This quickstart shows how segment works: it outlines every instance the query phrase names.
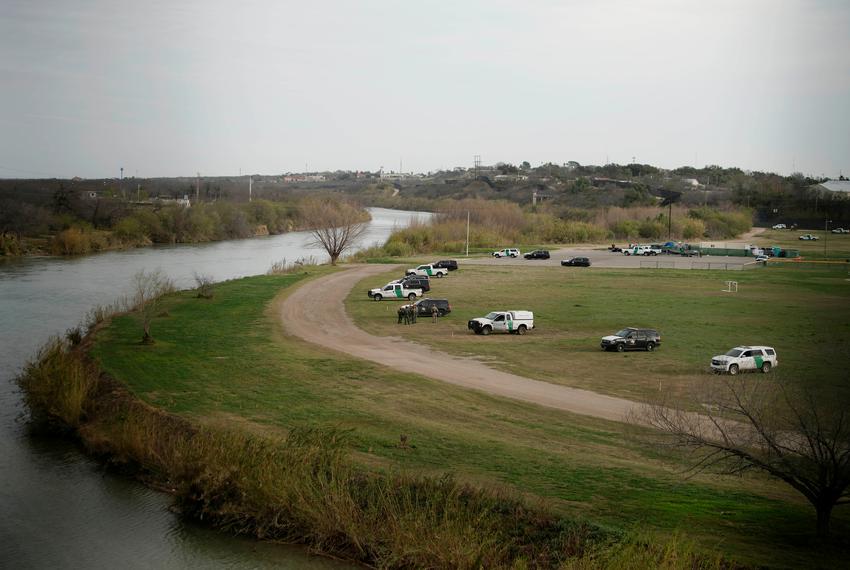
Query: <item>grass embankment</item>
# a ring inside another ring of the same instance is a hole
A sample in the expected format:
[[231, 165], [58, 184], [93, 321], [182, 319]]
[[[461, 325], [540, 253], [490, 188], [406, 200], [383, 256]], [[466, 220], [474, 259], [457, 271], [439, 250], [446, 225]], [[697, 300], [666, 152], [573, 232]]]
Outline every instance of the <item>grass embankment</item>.
[[[351, 430], [346, 449], [361, 470], [387, 474], [401, 472], [432, 476], [452, 471], [458, 480], [492, 489], [511, 489], [543, 502], [542, 512], [624, 528], [637, 527], [658, 538], [683, 530], [703, 549], [715, 549], [748, 562], [795, 566], [816, 560], [821, 564], [832, 564], [834, 555], [809, 546], [814, 528], [811, 510], [784, 488], [757, 478], [715, 480], [705, 475], [685, 482], [674, 471], [682, 465], [627, 437], [623, 426], [495, 398], [328, 353], [281, 334], [272, 302], [281, 289], [295, 281], [290, 277], [260, 277], [220, 284], [213, 300], [196, 299], [192, 293], [181, 293], [166, 299], [167, 316], [154, 321], [155, 346], [139, 346], [140, 327], [132, 315], [117, 318], [100, 334], [93, 353], [107, 371], [123, 381], [143, 400], [215, 433], [250, 435], [277, 442], [303, 429]], [[363, 542], [368, 534], [337, 509], [324, 507], [328, 513], [311, 537], [334, 537], [344, 545]], [[428, 539], [438, 536], [414, 525], [395, 544], [406, 544], [418, 566], [433, 547], [443, 552], [454, 543]], [[273, 470], [266, 463], [245, 475], [238, 443], [228, 464], [209, 459], [209, 478], [225, 472], [237, 483]], [[455, 551], [455, 564], [483, 564], [475, 549], [488, 539], [482, 535], [472, 550]], [[255, 487], [268, 494], [269, 478], [260, 478], [264, 485], [236, 486], [223, 505], [213, 502], [210, 509], [228, 511], [229, 499]], [[160, 435], [141, 429], [141, 441], [157, 442]], [[485, 530], [461, 512], [466, 529]], [[510, 555], [523, 556], [521, 547], [508, 546]], [[261, 504], [280, 505], [266, 493]], [[382, 310], [391, 305], [372, 303], [369, 310]], [[398, 518], [417, 517], [418, 503], [412, 512]], [[458, 276], [454, 275], [437, 286], [450, 285]], [[400, 435], [407, 435], [408, 446], [400, 445]], [[412, 333], [430, 324], [407, 328]], [[606, 550], [606, 557], [623, 550]], [[313, 544], [334, 543], [323, 538]], [[468, 532], [459, 544], [473, 537]], [[213, 489], [230, 489], [231, 483]], [[223, 462], [229, 453], [217, 455]]]
[[[429, 296], [449, 299], [454, 311], [436, 326], [422, 324], [403, 329], [404, 336], [454, 354], [476, 356], [497, 367], [537, 379], [645, 401], [657, 397], [659, 389], [677, 391], [712, 378], [708, 371], [710, 358], [737, 345], [760, 344], [777, 347], [780, 365], [773, 373], [837, 389], [847, 389], [846, 366], [839, 363], [850, 350], [850, 289], [845, 268], [804, 269], [775, 266], [748, 271], [617, 270], [535, 266], [532, 260], [525, 266], [465, 266], [443, 279], [433, 279]], [[398, 277], [395, 271], [355, 285], [346, 307], [359, 326], [377, 335], [396, 335], [402, 332], [396, 322], [394, 306], [372, 302], [361, 291]], [[501, 309], [526, 309], [534, 311], [536, 330], [522, 338], [510, 335], [476, 336], [466, 329], [468, 319]], [[656, 328], [662, 335], [662, 345], [657, 352], [603, 353], [599, 347], [600, 338], [627, 326]], [[724, 293], [726, 279], [738, 280], [738, 293]]]

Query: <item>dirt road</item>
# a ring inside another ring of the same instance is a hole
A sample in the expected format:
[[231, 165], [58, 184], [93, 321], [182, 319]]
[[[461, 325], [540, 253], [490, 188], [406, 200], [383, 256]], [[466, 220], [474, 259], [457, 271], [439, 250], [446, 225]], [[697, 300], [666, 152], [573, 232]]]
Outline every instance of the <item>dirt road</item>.
[[367, 265], [353, 267], [316, 280], [306, 282], [285, 299], [280, 310], [280, 317], [286, 331], [311, 343], [390, 367], [498, 396], [510, 398], [580, 414], [615, 421], [624, 421], [628, 411], [639, 405], [634, 402], [589, 391], [546, 383], [493, 369], [473, 359], [454, 356], [396, 337], [379, 337], [371, 335], [354, 325], [344, 309], [343, 301], [353, 286], [365, 277], [385, 272], [391, 267], [386, 265]]

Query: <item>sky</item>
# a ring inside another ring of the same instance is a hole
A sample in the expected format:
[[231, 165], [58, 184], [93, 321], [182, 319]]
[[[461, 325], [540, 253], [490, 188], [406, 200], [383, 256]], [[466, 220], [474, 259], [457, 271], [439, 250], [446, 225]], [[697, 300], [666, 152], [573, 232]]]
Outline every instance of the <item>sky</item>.
[[850, 173], [850, 3], [846, 0], [718, 0], [334, 1], [242, 1], [1, 0], [0, 11], [0, 177], [117, 177], [123, 166], [125, 176], [213, 176], [335, 170], [396, 170], [420, 172], [471, 165], [476, 154], [485, 163], [644, 163], [669, 168], [715, 164], [753, 170], [832, 176]]

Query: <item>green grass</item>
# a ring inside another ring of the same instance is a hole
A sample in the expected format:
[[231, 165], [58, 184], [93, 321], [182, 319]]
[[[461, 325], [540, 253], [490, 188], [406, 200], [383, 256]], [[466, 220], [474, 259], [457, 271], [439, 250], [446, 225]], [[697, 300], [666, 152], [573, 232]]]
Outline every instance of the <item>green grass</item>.
[[[803, 229], [787, 230], [777, 230], [767, 229], [753, 239], [753, 243], [763, 246], [778, 246], [784, 248], [799, 250], [803, 259], [819, 259], [842, 260], [850, 259], [850, 234], [835, 234], [822, 230], [807, 230]], [[818, 241], [808, 241], [798, 240], [799, 236], [809, 233], [818, 237]]]
[[[605, 422], [476, 393], [324, 351], [282, 334], [273, 305], [278, 294], [305, 276], [260, 276], [217, 285], [213, 300], [196, 299], [192, 292], [178, 293], [165, 301], [166, 313], [153, 322], [154, 346], [140, 345], [141, 328], [134, 315], [120, 317], [98, 335], [93, 354], [107, 371], [126, 383], [143, 400], [203, 424], [265, 434], [283, 434], [294, 428], [318, 426], [353, 430], [351, 450], [359, 463], [377, 470], [399, 470], [425, 474], [454, 473], [463, 480], [488, 487], [508, 487], [541, 500], [553, 511], [621, 528], [637, 528], [665, 537], [682, 530], [703, 549], [716, 549], [747, 562], [797, 566], [817, 561], [828, 566], [839, 559], [813, 546], [814, 512], [785, 487], [760, 477], [736, 479], [701, 476], [685, 481], [677, 472], [683, 465], [677, 458], [667, 459], [635, 437], [636, 428]], [[569, 306], [591, 302], [591, 291], [580, 292], [582, 279], [594, 279], [590, 273], [560, 272], [561, 286], [583, 296]], [[510, 343], [527, 339], [494, 336], [489, 339], [501, 344], [504, 365], [533, 346]], [[393, 304], [365, 302], [362, 310], [379, 313], [388, 330], [396, 330]], [[611, 272], [607, 288], [623, 293], [632, 279], [649, 279], [649, 274]], [[408, 331], [418, 334], [427, 327], [453, 327], [468, 316], [455, 299], [455, 314], [438, 326], [423, 322]], [[557, 298], [545, 299], [554, 312], [529, 339], [537, 341], [554, 332]], [[501, 295], [497, 280], [468, 280], [467, 288], [479, 287], [478, 296]], [[497, 276], [463, 269], [434, 287], [462, 286], [464, 276]], [[847, 531], [847, 517], [838, 512], [836, 532]], [[633, 363], [648, 355], [608, 356]], [[409, 449], [398, 445], [400, 434], [408, 435]], [[830, 280], [814, 288], [832, 290]], [[663, 347], [674, 354], [676, 343]], [[586, 354], [600, 356], [593, 346]], [[696, 279], [689, 272], [682, 280]], [[697, 291], [687, 298], [699, 299]]]
[[[465, 266], [443, 279], [432, 279], [431, 297], [449, 299], [454, 311], [435, 325], [423, 321], [415, 327], [397, 326], [394, 305], [371, 302], [361, 291], [385, 283], [400, 272], [394, 270], [356, 285], [347, 300], [347, 309], [359, 326], [377, 335], [399, 335], [430, 345], [450, 353], [480, 357], [492, 365], [524, 376], [645, 401], [657, 396], [659, 389], [678, 391], [696, 382], [711, 381], [709, 358], [737, 345], [767, 345], [776, 347], [781, 365], [772, 373], [846, 390], [846, 354], [850, 353], [850, 282], [842, 269], [826, 267], [813, 270], [773, 267], [737, 272], [661, 270], [623, 270], [590, 268]], [[523, 337], [511, 335], [476, 336], [466, 329], [467, 320], [494, 310], [526, 309], [534, 311], [536, 330]], [[600, 338], [627, 326], [656, 328], [662, 335], [662, 344], [656, 352], [605, 353], [599, 349]], [[738, 280], [738, 293], [723, 293], [726, 278]]]

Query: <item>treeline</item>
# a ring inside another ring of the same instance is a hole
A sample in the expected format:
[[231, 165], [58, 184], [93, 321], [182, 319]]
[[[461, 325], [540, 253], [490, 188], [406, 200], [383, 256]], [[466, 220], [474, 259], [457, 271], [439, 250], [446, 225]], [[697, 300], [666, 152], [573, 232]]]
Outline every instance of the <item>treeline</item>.
[[[195, 243], [278, 234], [306, 227], [302, 206], [310, 199], [305, 198], [279, 202], [258, 199], [248, 203], [218, 202], [196, 204], [189, 207], [174, 205], [128, 207], [126, 203], [101, 200], [100, 213], [85, 219], [69, 208], [54, 209], [6, 200], [0, 204], [0, 253], [7, 256], [34, 253], [61, 255], [76, 255], [108, 250], [156, 244]], [[326, 207], [333, 208], [336, 201], [324, 201]], [[368, 214], [364, 211], [364, 218], [368, 219]]]
[[366, 252], [362, 255], [408, 256], [421, 253], [464, 251], [467, 237], [467, 216], [469, 216], [469, 244], [471, 248], [491, 248], [521, 244], [550, 244], [599, 243], [617, 240], [640, 241], [663, 241], [669, 236], [673, 239], [695, 240], [732, 238], [751, 229], [750, 212], [736, 210], [722, 211], [706, 207], [689, 209], [681, 206], [672, 208], [672, 216], [668, 218], [669, 209], [656, 207], [615, 208], [588, 210], [551, 208], [541, 211], [524, 210], [517, 204], [505, 201], [479, 200], [448, 200], [439, 203], [436, 209], [438, 216], [430, 223], [417, 223], [393, 233], [383, 248]]

